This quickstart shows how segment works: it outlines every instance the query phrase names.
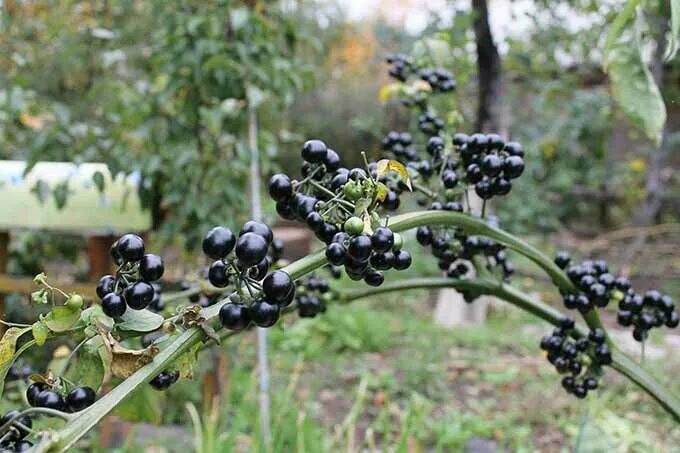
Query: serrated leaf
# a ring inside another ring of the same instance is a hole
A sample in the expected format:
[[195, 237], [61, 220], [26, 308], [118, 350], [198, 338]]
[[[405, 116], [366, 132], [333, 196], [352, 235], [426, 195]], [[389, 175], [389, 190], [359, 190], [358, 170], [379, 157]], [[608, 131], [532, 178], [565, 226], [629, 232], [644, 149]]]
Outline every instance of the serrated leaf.
[[115, 325], [122, 330], [141, 332], [150, 332], [156, 330], [161, 327], [164, 321], [164, 317], [148, 310], [127, 310], [120, 318], [122, 322], [119, 322]]
[[94, 337], [89, 340], [78, 350], [75, 363], [70, 368], [68, 375], [69, 380], [76, 383], [80, 386], [87, 386], [97, 391], [101, 386], [106, 373], [100, 351], [104, 346], [101, 337]]
[[608, 74], [613, 97], [621, 109], [631, 122], [638, 127], [656, 144], [660, 144], [666, 119], [666, 110], [661, 93], [643, 59], [638, 33], [630, 30], [621, 34], [610, 46], [605, 56], [605, 69]]
[[49, 335], [50, 330], [46, 324], [42, 321], [37, 321], [31, 326], [33, 338], [38, 346], [42, 346], [46, 341]]
[[142, 385], [124, 399], [122, 403], [117, 406], [114, 413], [127, 421], [136, 422], [147, 421], [158, 425], [162, 420], [162, 393], [153, 390], [149, 385]]
[[383, 104], [400, 95], [402, 90], [403, 84], [400, 82], [397, 82], [384, 85], [380, 88], [378, 98], [379, 98], [379, 102]]
[[378, 161], [376, 170], [378, 179], [385, 175], [390, 171], [394, 171], [399, 174], [404, 181], [408, 188], [412, 191], [411, 181], [407, 170], [405, 166], [399, 162], [395, 160], [383, 159]]
[[56, 332], [62, 332], [70, 329], [79, 321], [81, 313], [81, 309], [72, 309], [66, 306], [56, 306], [44, 318], [44, 322], [51, 331]]

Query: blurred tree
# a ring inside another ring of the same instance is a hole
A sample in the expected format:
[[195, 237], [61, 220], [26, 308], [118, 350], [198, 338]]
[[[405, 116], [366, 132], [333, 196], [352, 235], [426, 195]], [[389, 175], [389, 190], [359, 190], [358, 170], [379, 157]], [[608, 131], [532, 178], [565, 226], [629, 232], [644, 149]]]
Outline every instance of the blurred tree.
[[105, 161], [114, 172], [140, 172], [142, 199], [153, 211], [156, 226], [166, 239], [181, 233], [191, 247], [209, 226], [218, 223], [236, 224], [245, 201], [248, 151], [245, 138], [246, 102], [257, 104], [262, 112], [259, 140], [265, 156], [276, 155], [278, 141], [288, 138], [279, 114], [311, 78], [311, 70], [297, 57], [313, 40], [306, 32], [306, 14], [301, 12], [302, 3], [221, 0], [201, 1], [146, 1], [117, 0], [111, 1], [34, 2], [15, 4], [2, 15], [0, 95], [0, 140], [3, 157], [37, 160]]

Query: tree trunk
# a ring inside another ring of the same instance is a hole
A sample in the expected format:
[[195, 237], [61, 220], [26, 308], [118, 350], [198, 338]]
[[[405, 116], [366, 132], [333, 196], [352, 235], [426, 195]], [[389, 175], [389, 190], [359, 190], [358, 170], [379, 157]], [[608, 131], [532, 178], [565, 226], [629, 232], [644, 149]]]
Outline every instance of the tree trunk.
[[473, 25], [476, 43], [479, 91], [478, 96], [478, 109], [476, 121], [476, 130], [482, 132], [499, 132], [501, 128], [501, 103], [503, 88], [501, 62], [497, 47], [494, 42], [489, 23], [487, 0], [473, 0], [472, 5], [475, 16]]

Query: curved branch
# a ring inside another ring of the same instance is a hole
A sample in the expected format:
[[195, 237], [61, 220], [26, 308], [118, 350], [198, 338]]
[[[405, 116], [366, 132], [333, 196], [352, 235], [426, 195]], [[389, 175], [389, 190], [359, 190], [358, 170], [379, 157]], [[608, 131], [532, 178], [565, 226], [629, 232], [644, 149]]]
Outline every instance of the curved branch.
[[[35, 451], [47, 451], [51, 449], [63, 450], [70, 447], [135, 390], [139, 386], [146, 384], [185, 352], [205, 338], [204, 332], [198, 326], [186, 330], [157, 355], [152, 362], [144, 366], [87, 409], [78, 414], [59, 432], [50, 437], [48, 441], [37, 446]], [[440, 224], [460, 227], [469, 234], [486, 236], [529, 258], [546, 271], [560, 291], [568, 293], [578, 292], [565, 274], [547, 257], [535, 248], [508, 233], [488, 225], [482, 220], [460, 213], [445, 211], [425, 211], [391, 217], [390, 226], [392, 230], [399, 232], [425, 225]], [[327, 263], [326, 258], [322, 250], [281, 268], [295, 280]], [[214, 305], [201, 310], [201, 316], [214, 323], [217, 319], [220, 307], [229, 301], [225, 298]], [[593, 310], [584, 317], [590, 328], [602, 327], [597, 312]], [[643, 380], [641, 385], [653, 381]]]
[[[506, 284], [489, 280], [456, 280], [445, 278], [416, 278], [387, 283], [377, 288], [363, 288], [342, 293], [342, 303], [348, 303], [358, 299], [378, 294], [414, 289], [438, 288], [451, 287], [461, 290], [472, 290], [482, 294], [491, 295], [510, 303], [554, 325], [558, 325], [559, 320], [563, 317], [562, 313], [542, 302], [531, 298], [522, 292]], [[680, 401], [650, 374], [619, 349], [614, 347], [612, 351], [612, 362], [611, 367], [631, 380], [658, 402], [676, 421], [680, 421]], [[587, 335], [588, 330], [581, 325], [577, 325], [575, 331], [575, 337]]]

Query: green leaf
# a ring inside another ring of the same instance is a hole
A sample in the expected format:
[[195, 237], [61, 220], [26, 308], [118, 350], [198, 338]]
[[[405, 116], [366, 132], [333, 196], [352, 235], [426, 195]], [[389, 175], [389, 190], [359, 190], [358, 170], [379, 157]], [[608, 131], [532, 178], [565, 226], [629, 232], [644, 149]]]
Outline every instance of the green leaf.
[[666, 119], [666, 110], [661, 93], [643, 59], [638, 33], [629, 30], [618, 37], [615, 42], [611, 44], [605, 56], [605, 69], [609, 75], [610, 85], [613, 97], [621, 109], [631, 122], [642, 130], [648, 138], [658, 145], [661, 141], [663, 129]]
[[62, 306], [56, 306], [44, 318], [44, 322], [51, 331], [56, 332], [62, 332], [70, 329], [79, 321], [81, 313], [81, 309], [71, 309], [70, 307]]
[[42, 346], [45, 343], [50, 332], [50, 330], [47, 326], [43, 321], [36, 321], [32, 326], [32, 333], [36, 343], [38, 346]]
[[621, 12], [617, 15], [610, 25], [605, 44], [604, 50], [605, 54], [613, 47], [614, 43], [618, 40], [627, 24], [634, 18], [635, 11], [637, 7], [641, 2], [641, 0], [628, 0]]
[[96, 336], [90, 339], [78, 350], [75, 364], [70, 368], [68, 376], [69, 380], [76, 383], [81, 386], [87, 386], [97, 391], [102, 384], [106, 372], [100, 350], [105, 349], [101, 337]]
[[160, 392], [155, 391], [148, 385], [142, 385], [125, 399], [116, 409], [114, 413], [124, 419], [131, 422], [136, 422], [147, 421], [158, 425], [162, 420], [162, 410]]
[[671, 15], [670, 22], [671, 20], [669, 41], [666, 46], [664, 58], [667, 62], [673, 59], [677, 52], [679, 46], [680, 36], [680, 0], [670, 0], [670, 9]]
[[117, 327], [123, 330], [141, 332], [148, 332], [156, 330], [161, 327], [164, 321], [164, 317], [156, 313], [154, 313], [148, 310], [133, 310], [131, 309], [126, 311], [120, 318], [122, 322], [116, 323]]

